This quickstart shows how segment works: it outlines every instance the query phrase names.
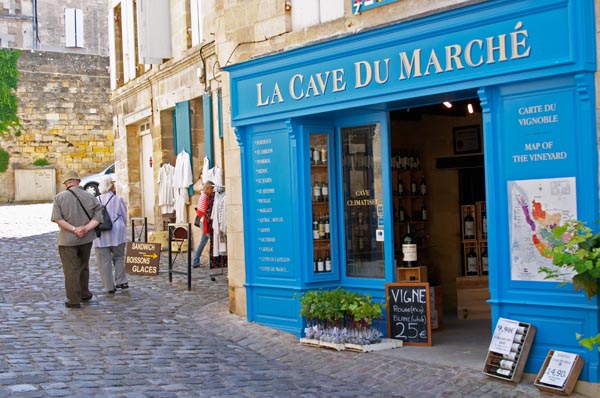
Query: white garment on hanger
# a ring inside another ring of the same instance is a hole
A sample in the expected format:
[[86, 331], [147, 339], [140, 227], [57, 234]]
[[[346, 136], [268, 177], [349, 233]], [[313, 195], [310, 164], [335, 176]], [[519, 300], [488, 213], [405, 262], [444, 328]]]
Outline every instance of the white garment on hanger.
[[207, 173], [208, 175], [210, 165], [208, 164], [210, 163], [208, 158], [206, 155], [203, 161], [202, 174], [202, 183], [204, 184], [209, 180], [211, 179], [207, 178]]
[[225, 193], [216, 193], [215, 196], [211, 215], [213, 231], [213, 256], [221, 256], [227, 254], [226, 235], [227, 231], [226, 216]]
[[173, 179], [173, 184], [175, 200], [176, 223], [187, 223], [187, 214], [185, 205], [189, 204], [188, 187], [193, 184], [192, 171], [189, 154], [183, 149], [177, 157]]
[[162, 214], [172, 213], [174, 210], [175, 198], [174, 194], [173, 181], [175, 167], [169, 163], [165, 163], [159, 170], [158, 179], [159, 189], [158, 196], [160, 209]]
[[222, 169], [221, 169], [217, 166], [214, 167], [207, 171], [207, 181], [209, 180], [213, 182], [217, 188], [223, 186], [222, 175]]

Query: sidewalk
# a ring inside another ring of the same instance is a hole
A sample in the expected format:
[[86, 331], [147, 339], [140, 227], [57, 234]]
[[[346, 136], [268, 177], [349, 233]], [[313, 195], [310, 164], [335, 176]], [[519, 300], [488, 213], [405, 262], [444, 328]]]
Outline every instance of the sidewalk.
[[[390, 397], [418, 398], [499, 397], [554, 397], [539, 391], [527, 380], [515, 385], [487, 377], [481, 373], [489, 338], [473, 338], [473, 334], [465, 335], [448, 320], [448, 328], [433, 334], [433, 347], [407, 347], [372, 353], [341, 352], [304, 346], [292, 335], [249, 322], [245, 318], [229, 313], [227, 275], [217, 276], [212, 282], [207, 268], [193, 269], [192, 291], [187, 291], [187, 276], [175, 275], [171, 285], [165, 272], [155, 276], [128, 275], [130, 288], [109, 296], [103, 292], [95, 262], [91, 260], [91, 288], [95, 295], [92, 301], [81, 309], [64, 308], [64, 281], [56, 247], [56, 232], [28, 236], [27, 230], [37, 230], [15, 222], [18, 237], [0, 237], [0, 393], [0, 397], [102, 397], [131, 398], [174, 397]], [[0, 205], [0, 220], [17, 218], [17, 207]], [[168, 267], [167, 255], [163, 252], [161, 258], [162, 271]], [[24, 217], [42, 221], [46, 216], [34, 217], [28, 208]], [[2, 236], [11, 235], [5, 231], [11, 224], [7, 223], [2, 226]], [[485, 335], [488, 327], [483, 321], [478, 327]], [[175, 266], [184, 270], [183, 263]]]

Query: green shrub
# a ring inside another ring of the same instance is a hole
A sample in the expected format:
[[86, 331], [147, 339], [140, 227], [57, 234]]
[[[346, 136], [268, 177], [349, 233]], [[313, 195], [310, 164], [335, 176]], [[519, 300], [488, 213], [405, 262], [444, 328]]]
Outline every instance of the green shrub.
[[43, 158], [39, 158], [41, 159], [36, 159], [33, 163], [34, 166], [45, 166], [50, 165], [50, 164], [47, 159]]

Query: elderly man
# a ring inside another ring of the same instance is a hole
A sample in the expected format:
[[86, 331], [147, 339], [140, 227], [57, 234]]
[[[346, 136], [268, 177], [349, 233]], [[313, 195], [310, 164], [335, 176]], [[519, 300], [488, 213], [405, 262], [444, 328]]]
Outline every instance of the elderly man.
[[103, 221], [102, 214], [102, 207], [95, 197], [84, 190], [79, 185], [80, 179], [77, 173], [69, 170], [65, 175], [63, 182], [67, 189], [57, 194], [54, 199], [51, 220], [59, 225], [58, 249], [62, 264], [65, 281], [65, 287], [67, 299], [64, 305], [68, 308], [81, 308], [81, 302], [90, 301], [93, 295], [89, 288], [89, 259], [93, 241], [96, 237], [95, 227]]

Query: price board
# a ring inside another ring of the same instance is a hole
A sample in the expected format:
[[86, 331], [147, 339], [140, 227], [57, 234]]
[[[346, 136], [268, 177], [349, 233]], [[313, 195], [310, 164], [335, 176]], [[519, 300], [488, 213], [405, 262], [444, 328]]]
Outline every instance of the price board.
[[140, 275], [158, 275], [159, 269], [160, 255], [161, 245], [156, 243], [126, 242], [125, 267], [125, 272], [129, 274]]
[[505, 318], [499, 318], [488, 350], [494, 352], [501, 354], [509, 354], [511, 351], [511, 347], [519, 326], [519, 321], [510, 320]]
[[538, 389], [562, 395], [570, 395], [574, 388], [583, 367], [583, 360], [580, 355], [561, 351], [550, 350], [539, 373], [534, 383]]
[[386, 303], [388, 334], [390, 338], [402, 340], [404, 345], [414, 345], [431, 346], [430, 300], [429, 283], [421, 283], [411, 282], [403, 283], [386, 283]]

